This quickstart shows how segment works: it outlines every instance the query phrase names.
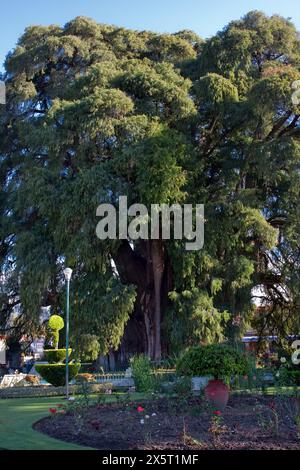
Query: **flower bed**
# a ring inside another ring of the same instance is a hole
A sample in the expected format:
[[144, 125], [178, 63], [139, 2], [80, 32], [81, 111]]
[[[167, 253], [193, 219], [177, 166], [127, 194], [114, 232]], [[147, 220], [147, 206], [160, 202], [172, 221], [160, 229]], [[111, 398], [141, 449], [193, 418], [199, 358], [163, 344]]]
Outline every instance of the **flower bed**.
[[265, 396], [245, 395], [241, 396], [233, 395], [224, 413], [207, 407], [207, 403], [199, 397], [191, 397], [183, 400], [179, 397], [165, 397], [155, 398], [151, 401], [136, 403], [129, 402], [110, 404], [101, 403], [89, 407], [81, 408], [76, 407], [51, 410], [51, 416], [36, 423], [35, 429], [58, 439], [100, 449], [124, 450], [129, 449], [195, 449], [199, 450], [212, 449], [300, 449], [300, 429], [296, 417], [300, 409], [299, 397], [285, 397], [279, 400]]

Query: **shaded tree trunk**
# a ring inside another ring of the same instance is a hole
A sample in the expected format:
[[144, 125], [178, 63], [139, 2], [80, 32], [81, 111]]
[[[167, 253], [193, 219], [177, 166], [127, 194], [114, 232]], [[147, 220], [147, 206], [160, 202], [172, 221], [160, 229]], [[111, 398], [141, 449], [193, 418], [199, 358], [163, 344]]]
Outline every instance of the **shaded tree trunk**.
[[171, 270], [165, 248], [161, 240], [141, 241], [135, 249], [131, 247], [128, 241], [123, 241], [120, 246], [118, 251], [113, 257], [122, 282], [134, 284], [137, 288], [137, 296], [134, 311], [130, 321], [135, 323], [135, 327], [132, 331], [136, 330], [136, 325], [139, 325], [140, 335], [138, 342], [138, 350], [142, 349], [147, 355], [153, 359], [160, 360], [162, 350], [161, 339], [161, 324], [163, 317], [163, 313], [168, 303], [168, 293], [171, 287], [170, 278]]

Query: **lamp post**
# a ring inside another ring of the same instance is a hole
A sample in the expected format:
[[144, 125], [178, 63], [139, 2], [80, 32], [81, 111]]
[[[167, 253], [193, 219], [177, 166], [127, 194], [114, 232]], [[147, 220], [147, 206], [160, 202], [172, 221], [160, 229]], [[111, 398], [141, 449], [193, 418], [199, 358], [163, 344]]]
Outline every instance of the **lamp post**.
[[66, 304], [66, 398], [68, 401], [69, 397], [69, 302], [70, 282], [72, 274], [72, 269], [68, 268], [67, 267], [64, 271], [64, 273], [65, 279], [67, 283]]

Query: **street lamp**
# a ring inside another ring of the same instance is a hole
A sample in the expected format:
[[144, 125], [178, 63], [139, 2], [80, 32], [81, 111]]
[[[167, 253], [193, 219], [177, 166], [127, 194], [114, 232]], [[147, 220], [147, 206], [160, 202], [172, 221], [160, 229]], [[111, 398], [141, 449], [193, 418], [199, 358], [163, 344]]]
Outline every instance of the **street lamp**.
[[66, 304], [66, 398], [68, 401], [69, 397], [69, 298], [70, 282], [72, 274], [72, 269], [67, 267], [64, 271], [64, 273], [65, 279], [67, 283]]

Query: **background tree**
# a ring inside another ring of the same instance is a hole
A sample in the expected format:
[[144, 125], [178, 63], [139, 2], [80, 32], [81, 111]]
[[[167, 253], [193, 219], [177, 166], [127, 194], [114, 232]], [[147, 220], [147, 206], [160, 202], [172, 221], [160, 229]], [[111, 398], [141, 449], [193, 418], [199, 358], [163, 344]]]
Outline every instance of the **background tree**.
[[[37, 319], [41, 305], [62, 306], [63, 267], [65, 263], [74, 268], [72, 308], [75, 332], [94, 334], [100, 338], [102, 353], [122, 346], [128, 351], [141, 351], [156, 359], [173, 346], [177, 349], [187, 344], [220, 340], [226, 335], [237, 340], [253, 314], [252, 287], [262, 284], [277, 305], [276, 286], [289, 286], [289, 304], [297, 304], [297, 278], [293, 275], [292, 262], [298, 252], [297, 218], [299, 190], [299, 107], [291, 101], [292, 83], [299, 78], [299, 37], [291, 22], [275, 15], [270, 18], [259, 12], [250, 12], [242, 20], [233, 22], [206, 42], [187, 30], [171, 35], [132, 31], [100, 24], [81, 16], [63, 26], [28, 27], [6, 62], [7, 106], [1, 115], [1, 256], [6, 278], [15, 280], [17, 298], [24, 318]], [[96, 207], [102, 202], [116, 203], [120, 195], [126, 195], [129, 203], [204, 203], [206, 208], [205, 247], [200, 252], [185, 252], [184, 242], [176, 240], [100, 241], [95, 237]], [[285, 259], [279, 271], [272, 268], [270, 259]], [[266, 324], [275, 324], [276, 313], [268, 317]], [[288, 329], [296, 327], [292, 319]]]

